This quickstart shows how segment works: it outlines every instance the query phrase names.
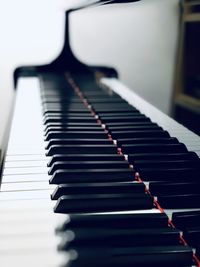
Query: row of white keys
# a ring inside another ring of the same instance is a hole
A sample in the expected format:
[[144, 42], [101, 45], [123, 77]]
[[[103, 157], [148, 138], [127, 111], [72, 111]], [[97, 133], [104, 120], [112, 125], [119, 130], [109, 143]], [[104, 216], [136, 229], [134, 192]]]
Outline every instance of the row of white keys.
[[1, 215], [0, 220], [0, 244], [1, 266], [6, 267], [16, 266], [25, 267], [55, 267], [68, 258], [57, 251], [58, 238], [55, 234], [55, 227], [66, 219], [66, 215], [54, 214], [53, 210], [54, 203], [50, 199], [50, 195], [55, 186], [50, 186], [48, 181], [49, 179], [46, 166], [48, 160], [45, 156], [43, 137], [42, 115], [41, 110], [39, 81], [35, 78], [24, 78], [19, 80], [17, 91], [16, 103], [11, 130], [6, 158], [5, 158], [0, 197], [0, 211]]

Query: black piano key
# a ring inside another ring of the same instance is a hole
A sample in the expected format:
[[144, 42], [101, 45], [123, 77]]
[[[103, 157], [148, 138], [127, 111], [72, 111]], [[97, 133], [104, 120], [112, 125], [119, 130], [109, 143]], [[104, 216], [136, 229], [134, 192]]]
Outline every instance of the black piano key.
[[73, 232], [74, 236], [73, 240], [64, 242], [60, 247], [63, 251], [71, 247], [102, 247], [106, 246], [117, 247], [143, 246], [168, 245], [180, 245], [180, 231], [169, 227], [167, 228], [157, 228], [159, 229], [151, 228], [126, 229], [106, 228], [91, 228], [89, 232], [84, 228], [71, 228], [64, 233], [67, 234]]
[[[120, 117], [122, 116], [126, 116], [127, 113], [128, 117], [131, 113], [134, 115], [137, 113], [141, 114], [136, 108], [132, 107], [131, 111], [129, 108], [129, 110], [125, 109], [119, 111], [115, 110], [106, 110], [98, 111], [98, 116], [102, 117], [100, 118], [112, 117], [116, 116], [116, 117], [118, 116], [114, 114], [119, 114], [120, 112]], [[150, 122], [150, 119], [149, 120]], [[117, 121], [116, 122], [117, 124]]]
[[71, 267], [82, 267], [84, 261], [84, 266], [92, 267], [96, 266], [97, 267], [113, 267], [111, 266], [120, 267], [131, 267], [135, 266], [140, 267], [161, 267], [159, 266], [167, 267], [171, 266], [176, 267], [188, 267], [193, 265], [193, 254], [192, 249], [188, 246], [182, 246], [148, 246], [132, 247], [108, 248], [106, 247], [101, 249], [99, 248], [93, 248], [92, 251], [90, 247], [86, 248], [75, 248], [77, 254], [77, 258], [73, 262], [69, 262]]
[[138, 168], [138, 170], [137, 170], [140, 174], [141, 178], [145, 181], [172, 181], [172, 180], [177, 182], [178, 181], [187, 181], [189, 177], [191, 181], [197, 181], [199, 177], [199, 170], [195, 168], [186, 167], [180, 168], [159, 168], [159, 165], [157, 168], [151, 167], [153, 168]]
[[87, 154], [93, 154], [91, 153], [97, 154], [95, 153], [101, 154], [105, 154], [107, 153], [112, 154], [117, 153], [117, 147], [113, 144], [92, 145], [84, 144], [74, 144], [72, 145], [52, 145], [49, 149], [46, 154], [47, 156], [51, 156], [57, 154], [78, 154], [82, 153]]
[[60, 197], [64, 195], [79, 194], [106, 194], [131, 193], [136, 194], [140, 193], [145, 192], [145, 185], [142, 183], [129, 182], [127, 183], [110, 183], [106, 182], [107, 183], [94, 183], [74, 184], [64, 184], [58, 185], [52, 194], [51, 197], [52, 200], [56, 200]]
[[122, 155], [118, 154], [82, 154], [78, 153], [80, 154], [61, 154], [63, 155], [58, 154], [51, 157], [50, 161], [48, 162], [47, 166], [50, 167], [56, 162], [61, 161], [70, 161], [68, 160], [75, 161], [92, 161], [90, 160], [97, 161], [120, 161], [124, 160], [124, 157]]
[[96, 169], [105, 168], [129, 168], [129, 165], [127, 161], [124, 160], [120, 161], [61, 161], [55, 162], [49, 170], [49, 175], [56, 173], [54, 172], [60, 169], [64, 170], [65, 169], [90, 169], [98, 168]]
[[119, 139], [118, 138], [117, 143], [120, 147], [123, 144], [147, 144], [147, 143], [149, 144], [153, 143], [154, 144], [158, 143], [159, 144], [168, 144], [172, 143], [174, 144], [178, 143], [178, 142], [177, 138], [171, 138], [173, 137], [167, 138], [150, 138], [146, 137], [148, 138], [129, 138]]
[[183, 153], [133, 153], [135, 154], [130, 153], [128, 156], [128, 158], [129, 162], [133, 163], [137, 160], [198, 160], [198, 157], [196, 153], [192, 152], [185, 152]]
[[140, 125], [148, 126], [152, 125], [152, 122], [150, 120], [146, 121], [142, 121], [138, 120], [136, 121], [128, 122], [128, 121], [126, 122], [122, 121], [118, 122], [120, 121], [116, 122], [109, 122], [111, 123], [107, 122], [106, 125], [106, 126], [109, 130], [109, 128], [111, 129], [112, 127], [129, 126], [142, 126]]
[[199, 193], [199, 188], [200, 182], [191, 182], [187, 181], [185, 182], [176, 182], [178, 183], [172, 182], [158, 182], [150, 183], [149, 185], [149, 189], [151, 193], [155, 196], [162, 195], [168, 195], [179, 193], [177, 194], [186, 193]]
[[68, 107], [70, 108], [66, 107], [65, 108], [63, 107], [57, 107], [47, 108], [43, 109], [43, 114], [49, 113], [60, 112], [65, 112], [63, 113], [70, 112], [68, 113], [79, 112], [77, 113], [81, 112], [81, 113], [85, 111], [86, 112], [88, 113], [88, 111], [87, 107], [81, 106], [78, 108], [72, 108]]
[[121, 182], [130, 181], [134, 180], [133, 174], [133, 170], [128, 168], [126, 169], [122, 168], [106, 169], [99, 169], [95, 168], [93, 169], [81, 169], [73, 170], [75, 169], [61, 170], [57, 170], [50, 179], [50, 183], [53, 184], [69, 183], [86, 182]]
[[70, 139], [51, 139], [48, 143], [46, 147], [46, 149], [49, 149], [51, 146], [56, 145], [64, 145], [75, 144], [73, 145], [79, 144], [98, 145], [104, 145], [113, 144], [113, 141], [108, 139], [74, 139], [68, 138]]
[[85, 228], [87, 232], [90, 231], [86, 229], [101, 228], [117, 228], [121, 229], [126, 228], [132, 229], [139, 228], [164, 228], [168, 227], [168, 216], [164, 213], [148, 213], [148, 210], [147, 213], [135, 213], [133, 214], [129, 213], [111, 214], [113, 213], [101, 214], [89, 214], [85, 215], [77, 214], [71, 214], [69, 220], [64, 222], [57, 230], [60, 231], [64, 231], [70, 228]]
[[183, 236], [183, 237], [187, 242], [190, 246], [196, 247], [196, 246], [200, 245], [200, 225], [197, 227], [192, 227], [184, 229]]
[[[47, 123], [45, 126], [45, 131], [52, 127], [65, 127], [63, 128], [72, 127], [77, 127], [77, 123], [73, 123], [67, 122], [68, 123], [63, 122], [65, 123], [59, 122], [55, 122], [57, 123]], [[90, 127], [97, 126], [102, 127], [101, 125], [96, 122], [88, 123], [80, 123], [79, 121], [78, 126], [81, 127]]]
[[128, 126], [121, 126], [107, 127], [108, 131], [112, 133], [112, 131], [125, 131], [129, 130], [127, 131], [142, 130], [154, 130], [154, 129], [158, 130], [162, 130], [162, 128], [157, 125], [152, 124], [150, 125], [136, 125], [132, 126], [134, 125]]
[[198, 211], [200, 210], [196, 211], [178, 212], [173, 212], [172, 217], [172, 221], [176, 228], [183, 230], [188, 227], [198, 227], [200, 224], [200, 211]]
[[159, 137], [157, 138], [165, 137], [169, 137], [169, 136], [168, 132], [161, 130], [144, 130], [138, 131], [134, 130], [136, 131], [112, 131], [112, 137], [113, 139], [124, 138], [134, 138], [141, 137], [139, 138], [148, 137]]
[[199, 260], [200, 258], [200, 245], [198, 245], [196, 249], [196, 253], [195, 254], [198, 258]]
[[44, 110], [47, 109], [61, 108], [63, 111], [63, 109], [66, 110], [74, 109], [81, 110], [86, 108], [86, 107], [83, 103], [79, 104], [81, 103], [75, 103], [69, 102], [65, 104], [57, 103], [53, 103], [43, 104], [43, 108]]
[[107, 123], [114, 122], [138, 122], [136, 121], [144, 122], [148, 122], [151, 120], [143, 115], [136, 115], [134, 116], [130, 116], [132, 117], [126, 116], [128, 117], [124, 116], [118, 117], [116, 116], [112, 116], [103, 118], [103, 120], [101, 117], [102, 122], [109, 126], [109, 124]]
[[52, 126], [48, 128], [48, 129], [44, 131], [45, 136], [46, 135], [50, 132], [55, 131], [64, 131], [62, 132], [69, 131], [102, 131], [100, 130], [104, 131], [104, 129], [100, 126], [102, 125], [98, 125], [94, 126], [62, 126], [52, 127]]
[[98, 113], [98, 116], [103, 119], [104, 118], [114, 116], [118, 117], [118, 118], [122, 116], [124, 117], [125, 115], [126, 117], [138, 115], [142, 114], [137, 110], [135, 109], [130, 112], [125, 112], [119, 111], [121, 112], [107, 113]]
[[93, 110], [98, 114], [98, 112], [129, 112], [133, 111], [133, 108], [130, 106], [125, 107], [121, 106], [115, 107], [116, 106], [112, 107], [111, 106], [109, 107], [110, 106], [106, 107], [93, 107], [92, 105]]
[[98, 138], [101, 139], [103, 138], [108, 139], [106, 132], [102, 131], [83, 131], [85, 132], [79, 131], [70, 131], [62, 132], [58, 131], [55, 131], [48, 133], [45, 139], [45, 141], [48, 141], [52, 139], [58, 139], [79, 138], [89, 138], [94, 139]]
[[50, 114], [46, 113], [47, 114], [43, 115], [43, 118], [61, 117], [63, 116], [63, 117], [65, 116], [70, 118], [71, 117], [79, 117], [88, 118], [88, 117], [90, 118], [92, 116], [90, 111], [82, 113], [73, 113], [65, 112], [49, 113]]
[[196, 208], [200, 208], [200, 193], [196, 194], [186, 193], [185, 194], [163, 195], [159, 195], [158, 197], [158, 201], [160, 205], [164, 208], [173, 209], [179, 209]]
[[64, 97], [43, 97], [42, 99], [42, 103], [43, 105], [54, 104], [58, 104], [58, 103], [62, 105], [66, 105], [70, 103], [76, 103], [83, 104], [82, 98], [81, 100], [79, 97], [72, 97], [74, 98], [68, 97], [66, 97], [62, 96]]
[[[126, 122], [126, 118], [129, 119], [133, 118], [133, 120], [136, 116], [136, 120], [138, 118], [146, 118], [146, 116], [138, 111], [136, 110], [132, 110], [134, 111], [123, 113], [125, 112], [122, 112], [108, 113], [100, 116], [98, 112], [98, 114], [99, 118], [103, 121], [108, 121], [109, 123], [110, 119], [114, 118], [114, 122], [118, 122], [117, 117], [120, 120], [125, 119], [125, 123]], [[116, 127], [112, 125], [111, 127]], [[149, 122], [148, 120], [147, 122]]]
[[126, 102], [122, 102], [120, 103], [92, 103], [92, 107], [96, 109], [101, 108], [99, 109], [106, 108], [113, 109], [113, 108], [121, 110], [120, 109], [132, 108], [133, 107]]
[[66, 123], [72, 122], [77, 123], [77, 126], [79, 122], [82, 123], [80, 122], [84, 123], [83, 122], [89, 123], [92, 122], [96, 122], [96, 119], [93, 117], [75, 117], [61, 116], [57, 117], [58, 116], [54, 117], [46, 117], [44, 120], [44, 124], [51, 123], [55, 123], [59, 122]]
[[88, 103], [92, 105], [101, 104], [119, 104], [124, 103], [122, 104], [126, 103], [126, 101], [120, 98], [105, 98], [101, 97], [103, 98], [91, 98], [89, 99], [87, 98]]
[[59, 198], [54, 208], [54, 213], [80, 213], [97, 212], [120, 211], [134, 210], [149, 209], [153, 209], [153, 197], [147, 194], [132, 194], [128, 193], [126, 194], [92, 194], [82, 195], [84, 194], [77, 195], [73, 195], [63, 196]]
[[157, 167], [161, 168], [162, 167], [166, 168], [170, 168], [177, 167], [175, 168], [184, 167], [194, 167], [200, 171], [200, 161], [194, 160], [135, 160], [134, 162], [134, 166], [136, 169], [139, 168]]
[[59, 113], [63, 114], [66, 113], [68, 114], [69, 113], [77, 114], [79, 113], [86, 114], [90, 113], [91, 114], [89, 110], [85, 108], [86, 109], [69, 109], [71, 110], [63, 109], [56, 108], [52, 109], [47, 109], [43, 110], [43, 115], [48, 114], [52, 114], [52, 116], [55, 112], [56, 114]]
[[144, 144], [125, 144], [121, 145], [121, 150], [122, 148], [123, 153], [127, 154], [132, 153], [146, 153], [144, 152], [153, 153], [157, 153], [155, 152], [164, 153], [164, 152], [171, 153], [175, 152], [178, 153], [187, 152], [187, 149], [185, 145], [181, 143], [176, 144], [169, 144], [149, 143], [151, 144], [148, 143]]
[[71, 112], [65, 111], [67, 112], [59, 111], [46, 111], [44, 115], [43, 113], [43, 118], [52, 117], [66, 116], [73, 117], [85, 117], [83, 118], [91, 117], [91, 113], [90, 110], [84, 110], [84, 112], [81, 111], [81, 112], [76, 111], [78, 112], [73, 111], [75, 112]]

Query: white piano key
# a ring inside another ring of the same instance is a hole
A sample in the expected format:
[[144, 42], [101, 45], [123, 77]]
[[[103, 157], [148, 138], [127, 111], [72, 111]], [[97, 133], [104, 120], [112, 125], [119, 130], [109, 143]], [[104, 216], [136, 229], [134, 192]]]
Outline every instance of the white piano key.
[[21, 167], [23, 168], [6, 168], [4, 171], [4, 176], [8, 175], [23, 174], [21, 175], [26, 174], [47, 174], [47, 168], [45, 167], [23, 167], [25, 168]]
[[46, 168], [47, 167], [47, 163], [46, 161], [42, 161], [38, 160], [32, 161], [28, 160], [30, 161], [9, 161], [5, 162], [4, 167], [5, 168], [16, 168], [31, 167], [42, 167]]
[[50, 202], [50, 190], [46, 189], [48, 190], [38, 190], [34, 191], [34, 190], [21, 191], [5, 192], [1, 192], [0, 195], [0, 201], [10, 201], [23, 200], [40, 199], [48, 199]]
[[16, 175], [16, 174], [14, 175], [9, 175], [3, 176], [2, 183], [2, 184], [7, 183], [20, 182], [18, 183], [23, 182], [32, 182], [36, 181], [34, 182], [41, 181], [47, 181], [49, 180], [49, 176], [46, 174], [20, 174]]
[[15, 161], [13, 162], [20, 161], [41, 161], [48, 162], [49, 159], [43, 154], [39, 154], [25, 155], [27, 154], [23, 155], [8, 155], [7, 153], [5, 160], [5, 162], [11, 162]]
[[51, 191], [55, 189], [56, 187], [56, 185], [54, 185], [50, 184], [45, 181], [46, 182], [36, 182], [14, 183], [3, 183], [1, 187], [1, 192], [14, 191], [34, 190], [51, 190]]

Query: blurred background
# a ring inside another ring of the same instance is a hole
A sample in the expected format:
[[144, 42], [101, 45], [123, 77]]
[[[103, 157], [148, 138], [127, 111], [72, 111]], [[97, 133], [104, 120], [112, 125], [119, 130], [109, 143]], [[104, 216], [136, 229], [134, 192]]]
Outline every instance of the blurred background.
[[[169, 115], [171, 111], [171, 102], [173, 91], [174, 79], [179, 31], [179, 27], [180, 9], [178, 0], [144, 0], [136, 3], [97, 7], [90, 8], [86, 10], [78, 11], [71, 15], [71, 24], [70, 28], [71, 38], [71, 45], [75, 54], [83, 61], [88, 64], [103, 65], [113, 66], [118, 70], [121, 80], [133, 90], [154, 105]], [[13, 103], [13, 72], [16, 67], [22, 65], [30, 65], [47, 63], [56, 58], [63, 45], [64, 17], [64, 7], [67, 1], [45, 0], [19, 0], [15, 1], [8, 0], [1, 2], [0, 15], [0, 34], [1, 38], [0, 47], [0, 148], [2, 143], [6, 124], [8, 120], [9, 112]]]

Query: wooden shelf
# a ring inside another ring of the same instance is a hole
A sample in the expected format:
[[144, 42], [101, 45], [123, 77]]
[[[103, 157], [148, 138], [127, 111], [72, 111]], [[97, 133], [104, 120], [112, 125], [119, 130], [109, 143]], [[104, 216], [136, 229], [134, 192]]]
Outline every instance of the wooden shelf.
[[[174, 118], [198, 134], [200, 134], [200, 99], [197, 97], [200, 92], [200, 26], [200, 0], [182, 0], [181, 5], [182, 3], [179, 43], [177, 58], [175, 81], [174, 92], [172, 102], [172, 110]], [[197, 89], [197, 94], [195, 93]]]
[[200, 13], [195, 13], [191, 14], [188, 14], [184, 15], [183, 20], [186, 22], [195, 22], [200, 21]]
[[185, 94], [180, 94], [176, 97], [175, 102], [175, 104], [179, 104], [178, 105], [186, 108], [198, 114], [200, 114], [200, 100]]

